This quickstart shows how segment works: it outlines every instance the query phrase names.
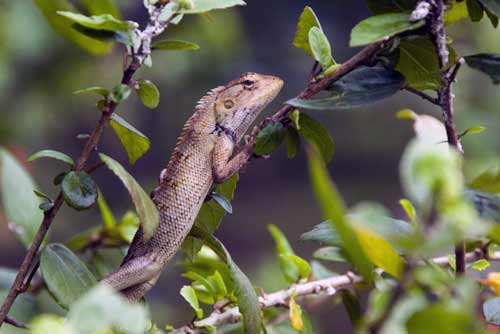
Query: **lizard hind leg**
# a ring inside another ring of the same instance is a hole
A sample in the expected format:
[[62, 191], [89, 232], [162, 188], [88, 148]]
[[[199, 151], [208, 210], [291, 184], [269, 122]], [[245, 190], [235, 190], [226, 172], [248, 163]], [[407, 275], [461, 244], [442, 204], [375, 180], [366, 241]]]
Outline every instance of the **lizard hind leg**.
[[110, 285], [115, 291], [121, 291], [131, 287], [157, 279], [161, 270], [161, 264], [146, 256], [139, 256], [123, 264], [118, 270], [103, 278], [100, 282]]

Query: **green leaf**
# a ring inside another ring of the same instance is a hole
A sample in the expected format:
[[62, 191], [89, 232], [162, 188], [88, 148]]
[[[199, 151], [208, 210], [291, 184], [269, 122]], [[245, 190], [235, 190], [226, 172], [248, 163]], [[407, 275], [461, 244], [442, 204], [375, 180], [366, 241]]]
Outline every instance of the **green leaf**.
[[298, 273], [298, 278], [301, 279], [306, 279], [310, 276], [311, 272], [311, 268], [308, 262], [302, 258], [296, 255], [290, 254], [286, 255], [283, 256], [287, 258], [287, 260], [294, 264], [297, 269]]
[[450, 1], [448, 10], [446, 10], [444, 16], [444, 20], [445, 26], [447, 26], [455, 23], [463, 19], [465, 19], [469, 17], [469, 13], [467, 7], [466, 1], [460, 0], [458, 1]]
[[67, 173], [63, 179], [61, 185], [65, 200], [68, 205], [78, 210], [83, 210], [92, 206], [95, 202], [97, 198], [97, 187], [95, 183], [87, 173], [71, 171], [72, 172]]
[[357, 24], [352, 30], [351, 35], [350, 46], [360, 46], [369, 44], [380, 41], [406, 31], [414, 30], [423, 26], [425, 21], [409, 22], [409, 15], [401, 13], [390, 13], [370, 17]]
[[321, 207], [323, 211], [323, 215], [331, 221], [333, 226], [340, 236], [344, 253], [346, 257], [356, 268], [361, 275], [369, 281], [371, 281], [372, 269], [372, 265], [364, 252], [354, 230], [345, 217], [345, 205], [336, 188], [329, 176], [323, 162], [314, 151], [308, 151], [310, 175], [314, 191]]
[[478, 191], [466, 188], [465, 191], [465, 195], [473, 204], [475, 208], [481, 219], [491, 222], [500, 223], [500, 196], [493, 194], [485, 192]]
[[12, 224], [13, 230], [16, 235], [25, 247], [29, 247], [43, 219], [43, 214], [38, 207], [40, 203], [39, 198], [34, 194], [33, 190], [37, 188], [32, 178], [22, 165], [5, 149], [0, 148], [0, 187], [4, 212], [8, 221]]
[[158, 89], [151, 81], [147, 80], [138, 80], [138, 84], [139, 88], [138, 87], [137, 92], [143, 104], [148, 108], [153, 109], [157, 107], [159, 103], [160, 99], [160, 93]]
[[108, 232], [114, 230], [116, 226], [116, 220], [113, 213], [109, 207], [102, 194], [102, 193], [99, 192], [97, 200], [98, 205], [101, 216], [103, 223], [103, 225]]
[[301, 235], [300, 239], [304, 241], [313, 241], [334, 246], [341, 246], [341, 241], [339, 235], [333, 227], [331, 221], [325, 221], [315, 226], [311, 231], [306, 232]]
[[497, 17], [500, 16], [500, 0], [478, 0], [485, 8], [486, 9], [497, 16]]
[[120, 221], [117, 227], [121, 238], [130, 244], [134, 237], [140, 224], [140, 219], [135, 212], [131, 211], [127, 211], [123, 216]]
[[104, 96], [102, 97], [106, 97], [109, 95], [109, 91], [107, 89], [100, 87], [88, 87], [90, 88], [81, 89], [74, 92], [72, 93], [76, 95], [83, 94], [96, 94]]
[[192, 0], [193, 4], [192, 8], [180, 10], [179, 13], [186, 14], [198, 14], [207, 12], [212, 10], [221, 9], [242, 5], [246, 5], [245, 1], [241, 0]]
[[302, 12], [300, 16], [299, 21], [297, 26], [297, 30], [293, 41], [293, 45], [297, 47], [302, 49], [311, 56], [313, 56], [309, 40], [309, 33], [312, 27], [316, 27], [321, 29], [321, 25], [312, 8], [307, 5]]
[[115, 86], [110, 94], [110, 98], [113, 102], [118, 103], [119, 103], [125, 100], [129, 97], [132, 90], [131, 89], [128, 85], [122, 84], [120, 84]]
[[195, 226], [192, 231], [193, 235], [201, 239], [211, 248], [215, 251], [217, 255], [227, 263], [230, 271], [230, 276], [234, 285], [234, 293], [237, 299], [238, 306], [243, 318], [245, 333], [250, 334], [257, 334], [261, 333], [261, 329], [263, 324], [261, 316], [261, 311], [259, 301], [256, 293], [251, 283], [247, 277], [232, 259], [229, 253], [222, 243], [218, 239]]
[[112, 15], [113, 17], [120, 18], [120, 13], [119, 9], [116, 5], [114, 0], [101, 0], [97, 1], [93, 0], [80, 0], [82, 4], [85, 8], [91, 15], [95, 15], [108, 14]]
[[401, 206], [404, 210], [410, 220], [410, 222], [414, 223], [416, 220], [416, 210], [411, 201], [405, 198], [404, 198], [399, 201], [399, 202]]
[[99, 284], [73, 303], [72, 307], [68, 313], [66, 322], [74, 331], [64, 333], [111, 333], [115, 332], [132, 333], [146, 333], [151, 324], [146, 308], [140, 303], [133, 304], [129, 302], [107, 285]]
[[203, 310], [199, 306], [198, 298], [197, 298], [195, 290], [190, 286], [183, 286], [180, 292], [180, 293], [184, 299], [188, 302], [195, 312], [198, 319], [201, 319], [203, 316]]
[[96, 279], [84, 264], [80, 261], [76, 255], [63, 245], [58, 243], [48, 245], [43, 249], [40, 261], [40, 265], [43, 277], [49, 291], [59, 304], [66, 309], [88, 290], [97, 283]]
[[149, 150], [150, 146], [150, 142], [148, 138], [138, 130], [119, 116], [113, 112], [111, 119], [110, 124], [125, 150], [127, 154], [130, 164], [133, 164]]
[[478, 190], [491, 193], [498, 194], [500, 193], [500, 166], [495, 166], [490, 168], [479, 175], [469, 182], [468, 183], [468, 187]]
[[287, 157], [291, 159], [292, 158], [294, 158], [297, 154], [300, 148], [300, 138], [299, 134], [297, 130], [293, 128], [288, 128], [286, 129], [285, 138], [285, 144], [287, 152]]
[[465, 135], [472, 134], [476, 134], [484, 132], [486, 129], [486, 127], [480, 126], [474, 126], [469, 128], [468, 128], [458, 135], [459, 138], [461, 138], [465, 136]]
[[345, 257], [343, 257], [341, 253], [341, 249], [338, 247], [334, 247], [328, 246], [330, 247], [324, 247], [317, 250], [313, 253], [313, 258], [319, 260], [337, 262], [344, 262], [346, 261]]
[[216, 194], [218, 193], [215, 193], [211, 194], [212, 199], [214, 199], [227, 213], [232, 214], [233, 211], [231, 203], [228, 199], [223, 196]]
[[73, 159], [64, 153], [52, 150], [42, 150], [31, 155], [28, 159], [29, 163], [40, 158], [50, 158], [62, 161], [70, 165], [73, 165], [74, 163]]
[[495, 297], [486, 301], [483, 305], [483, 312], [486, 322], [491, 323], [496, 325], [500, 325], [500, 297]]
[[292, 248], [284, 234], [281, 231], [278, 227], [272, 224], [271, 224], [267, 226], [267, 227], [276, 244], [277, 251], [279, 255], [293, 255], [295, 254]]
[[277, 122], [274, 122], [269, 124], [265, 127], [257, 134], [255, 147], [253, 152], [257, 155], [265, 155], [270, 154], [280, 146], [284, 138], [285, 134], [285, 129], [282, 124]]
[[388, 97], [398, 92], [405, 85], [405, 79], [401, 74], [395, 71], [381, 67], [361, 67], [349, 73], [333, 84], [331, 86], [329, 97], [309, 100], [297, 99], [297, 98], [287, 101], [287, 104], [299, 108], [303, 108], [317, 110], [344, 109], [351, 109], [372, 103]]
[[495, 85], [500, 84], [500, 54], [488, 53], [483, 53], [464, 57], [467, 64], [472, 68], [480, 71], [488, 75], [491, 79]]
[[89, 16], [67, 11], [58, 11], [57, 13], [73, 22], [78, 24], [86, 28], [98, 30], [111, 31], [115, 32], [120, 31], [124, 32], [134, 29], [134, 25], [130, 22], [124, 21], [119, 20], [109, 14]]
[[309, 32], [309, 42], [311, 50], [315, 59], [321, 66], [323, 70], [325, 70], [335, 63], [332, 56], [331, 46], [327, 38], [320, 28], [316, 27], [312, 27]]
[[[435, 47], [430, 38], [426, 37], [421, 37], [413, 39], [401, 41], [399, 48], [399, 58], [395, 69], [399, 72], [404, 75], [407, 83], [413, 88], [419, 90], [427, 90], [425, 89], [435, 90], [441, 88], [441, 79], [438, 58]], [[456, 56], [455, 51], [450, 47], [448, 47], [450, 53], [449, 58], [450, 63], [454, 63]]]
[[159, 214], [155, 205], [151, 199], [143, 189], [131, 175], [115, 160], [101, 153], [99, 155], [101, 159], [114, 174], [120, 179], [127, 189], [131, 197], [141, 222], [144, 234], [144, 240], [147, 241], [151, 238], [159, 225]]
[[490, 11], [486, 9], [486, 12], [487, 16], [491, 23], [494, 28], [497, 28], [499, 24], [499, 16], [496, 15]]
[[363, 310], [361, 306], [360, 302], [357, 296], [353, 294], [350, 290], [342, 289], [341, 292], [342, 301], [354, 328], [358, 328], [358, 327], [363, 319]]
[[483, 18], [484, 14], [484, 10], [482, 6], [478, 1], [479, 0], [466, 0], [467, 10], [471, 19], [471, 21], [476, 22], [480, 21]]
[[471, 327], [472, 325], [470, 316], [465, 311], [452, 309], [444, 305], [435, 304], [413, 314], [406, 323], [408, 334], [418, 334], [441, 333], [466, 334], [472, 334]]
[[196, 51], [200, 49], [199, 45], [195, 44], [195, 43], [179, 40], [162, 40], [160, 41], [156, 41], [152, 43], [151, 48], [154, 50], [179, 51]]
[[98, 39], [86, 36], [73, 28], [73, 22], [67, 18], [64, 17], [57, 14], [58, 11], [75, 11], [75, 9], [68, 0], [34, 0], [36, 5], [45, 17], [52, 28], [65, 38], [78, 46], [87, 52], [93, 55], [100, 55], [110, 52], [112, 44]]
[[484, 259], [479, 259], [481, 260], [478, 260], [473, 263], [472, 262], [471, 268], [478, 271], [483, 271], [487, 269], [490, 265], [490, 262]]
[[300, 120], [299, 118], [300, 127], [299, 134], [305, 138], [310, 145], [311, 145], [318, 151], [325, 162], [330, 162], [333, 156], [334, 150], [334, 143], [332, 138], [327, 129], [319, 122], [305, 113], [301, 113]]

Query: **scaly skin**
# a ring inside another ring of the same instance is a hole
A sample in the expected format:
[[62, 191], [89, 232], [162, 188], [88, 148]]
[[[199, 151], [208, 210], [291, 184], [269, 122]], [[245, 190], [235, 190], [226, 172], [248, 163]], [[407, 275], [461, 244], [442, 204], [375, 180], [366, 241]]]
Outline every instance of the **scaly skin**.
[[177, 251], [188, 234], [204, 201], [214, 182], [222, 183], [240, 169], [251, 153], [245, 150], [233, 156], [234, 148], [263, 109], [276, 97], [283, 85], [283, 81], [277, 77], [265, 76], [253, 73], [248, 73], [222, 87], [215, 88], [200, 100], [192, 117], [187, 121], [174, 151], [166, 168], [161, 172], [159, 186], [153, 191], [153, 200], [157, 206], [160, 214], [160, 224], [150, 241], [144, 242], [141, 228], [136, 234], [127, 255], [119, 269], [101, 280], [124, 294], [131, 301], [135, 301], [143, 297], [156, 282], [165, 266]]

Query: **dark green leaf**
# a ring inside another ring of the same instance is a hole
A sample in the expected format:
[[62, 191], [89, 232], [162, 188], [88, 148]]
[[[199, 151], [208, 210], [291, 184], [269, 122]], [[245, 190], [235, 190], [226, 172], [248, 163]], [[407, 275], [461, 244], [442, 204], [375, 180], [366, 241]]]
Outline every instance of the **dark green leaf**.
[[114, 0], [80, 0], [82, 4], [89, 13], [89, 14], [94, 15], [109, 14], [116, 18], [120, 18], [120, 13], [119, 9], [116, 5]]
[[341, 240], [338, 234], [332, 225], [330, 221], [325, 221], [315, 226], [312, 230], [302, 234], [300, 239], [306, 241], [313, 241], [334, 246], [341, 246]]
[[59, 174], [54, 177], [53, 183], [54, 185], [58, 185], [62, 183], [62, 181], [67, 173], [68, 172], [63, 172]]
[[177, 40], [163, 40], [159, 41], [153, 42], [151, 46], [153, 50], [158, 50], [179, 51], [196, 51], [200, 49], [199, 45], [198, 45], [194, 43], [185, 41]]
[[486, 9], [497, 16], [497, 17], [500, 16], [500, 0], [478, 0], [484, 7]]
[[385, 38], [390, 37], [409, 30], [414, 30], [423, 26], [425, 21], [409, 22], [409, 15], [401, 13], [390, 13], [370, 17], [357, 24], [352, 30], [351, 35], [350, 46], [361, 46], [384, 40]]
[[414, 9], [416, 6], [417, 0], [364, 0], [369, 8], [374, 14], [378, 14], [390, 12], [408, 12]]
[[341, 249], [338, 247], [333, 247], [329, 246], [331, 247], [324, 247], [317, 250], [313, 253], [313, 257], [318, 260], [328, 261], [339, 262], [344, 262], [346, 261], [345, 257], [341, 255]]
[[43, 214], [38, 208], [40, 201], [33, 191], [37, 187], [29, 174], [24, 168], [7, 150], [0, 148], [0, 187], [4, 212], [8, 221], [13, 224], [13, 231], [25, 247], [29, 247], [36, 233], [43, 218]]
[[137, 92], [143, 104], [148, 108], [153, 109], [157, 107], [159, 103], [160, 99], [160, 93], [158, 89], [151, 81], [147, 80], [138, 80], [139, 89], [138, 87]]
[[62, 161], [70, 165], [73, 165], [74, 163], [73, 159], [64, 153], [52, 150], [42, 150], [31, 155], [28, 159], [29, 163], [40, 158], [50, 158]]
[[467, 8], [470, 17], [473, 22], [477, 22], [481, 20], [483, 18], [484, 14], [484, 10], [482, 6], [478, 1], [479, 0], [466, 0]]
[[470, 316], [464, 311], [451, 309], [445, 305], [440, 305], [438, 304], [430, 306], [423, 310], [417, 312], [410, 317], [406, 324], [408, 334], [422, 334], [437, 333], [470, 334], [474, 332], [471, 329], [472, 325]]
[[81, 89], [74, 92], [72, 93], [77, 95], [80, 94], [96, 94], [104, 96], [102, 97], [106, 97], [109, 95], [109, 91], [107, 89], [100, 87], [88, 87], [90, 88]]
[[129, 22], [119, 20], [109, 14], [96, 15], [92, 16], [87, 16], [80, 14], [72, 12], [66, 11], [58, 11], [57, 13], [73, 22], [82, 26], [86, 28], [98, 30], [113, 31], [128, 31], [134, 29], [134, 25]]
[[274, 122], [269, 124], [259, 132], [256, 138], [256, 142], [255, 146], [254, 153], [258, 155], [266, 155], [271, 153], [278, 148], [281, 144], [284, 138], [285, 134], [285, 129], [282, 124], [277, 122]]
[[54, 206], [54, 203], [52, 202], [44, 202], [39, 205], [40, 210], [45, 211], [43, 212], [51, 210]]
[[490, 77], [494, 84], [500, 84], [500, 54], [488, 53], [483, 53], [464, 57], [466, 62], [470, 67], [480, 71], [486, 74]]
[[312, 27], [317, 27], [321, 29], [320, 23], [311, 7], [306, 6], [301, 14], [297, 27], [297, 29], [293, 43], [297, 48], [300, 48], [307, 52], [309, 55], [313, 56], [313, 54], [309, 42], [309, 33]]
[[287, 128], [286, 130], [285, 139], [285, 143], [287, 151], [287, 155], [290, 159], [295, 157], [299, 150], [300, 146], [300, 138], [299, 134], [297, 130], [293, 128]]
[[222, 9], [242, 5], [246, 5], [245, 1], [241, 0], [192, 0], [193, 6], [189, 9], [184, 9], [180, 11], [180, 13], [187, 14], [198, 14], [207, 12], [213, 10], [218, 9]]
[[110, 124], [113, 129], [118, 137], [127, 154], [130, 164], [133, 164], [149, 150], [150, 146], [150, 142], [147, 137], [118, 115], [114, 113], [112, 113]]
[[497, 223], [500, 223], [500, 196], [493, 194], [485, 192], [478, 191], [470, 189], [466, 189], [465, 192], [466, 197], [472, 202], [481, 219]]
[[89, 37], [73, 29], [73, 22], [67, 18], [64, 17], [57, 14], [58, 11], [69, 11], [67, 12], [75, 11], [75, 9], [68, 0], [34, 0], [35, 3], [53, 29], [64, 37], [89, 53], [95, 55], [100, 55], [110, 52], [112, 44], [101, 40]]
[[309, 44], [312, 52], [315, 59], [321, 66], [323, 70], [329, 69], [328, 68], [335, 63], [334, 62], [332, 55], [331, 47], [328, 39], [320, 28], [316, 27], [312, 27], [309, 32]]
[[59, 244], [51, 244], [43, 249], [40, 261], [40, 265], [43, 277], [47, 287], [56, 300], [62, 307], [67, 308], [84, 293], [97, 283], [96, 279], [82, 262], [67, 248], [63, 245]]
[[129, 97], [131, 92], [131, 88], [127, 85], [123, 84], [118, 84], [120, 85], [115, 86], [112, 91], [110, 95], [110, 99], [115, 103], [119, 103], [125, 100]]
[[327, 129], [323, 127], [323, 125], [308, 115], [303, 113], [302, 112], [299, 120], [300, 126], [299, 134], [306, 139], [308, 143], [314, 147], [318, 151], [325, 162], [328, 162], [332, 160], [334, 149], [334, 143], [332, 138]]
[[[399, 59], [395, 69], [404, 75], [407, 83], [412, 87], [418, 90], [423, 90], [430, 89], [435, 90], [441, 87], [441, 79], [438, 59], [433, 42], [428, 37], [420, 37], [415, 39], [401, 41], [399, 49]], [[449, 62], [454, 63], [456, 55], [453, 49], [449, 46]]]
[[395, 71], [380, 67], [362, 67], [351, 72], [332, 85], [330, 91], [332, 96], [325, 98], [307, 100], [299, 99], [293, 99], [286, 102], [288, 104], [298, 108], [302, 108], [318, 110], [341, 109], [350, 109], [369, 104], [388, 97], [398, 92], [405, 85], [405, 79], [401, 74]]
[[495, 15], [495, 14], [488, 10], [486, 10], [486, 12], [487, 16], [491, 23], [494, 28], [497, 28], [499, 24], [499, 16]]
[[359, 326], [363, 316], [363, 311], [360, 303], [357, 297], [350, 291], [344, 288], [341, 292], [342, 301], [351, 321], [354, 328], [356, 328]]
[[97, 198], [97, 187], [93, 180], [87, 173], [71, 171], [72, 172], [67, 173], [63, 179], [61, 185], [65, 200], [68, 205], [78, 210], [83, 210], [92, 206], [95, 202]]
[[500, 325], [500, 297], [495, 297], [486, 301], [483, 305], [483, 312], [485, 319], [488, 323], [491, 323], [496, 325]]
[[363, 277], [371, 282], [372, 269], [372, 265], [363, 250], [356, 234], [352, 227], [345, 217], [345, 205], [330, 177], [326, 169], [323, 161], [317, 156], [316, 152], [308, 151], [309, 161], [310, 175], [314, 190], [317, 198], [323, 211], [324, 216], [332, 221], [332, 227], [335, 228], [339, 235], [342, 243], [342, 248], [345, 255]]
[[468, 187], [485, 192], [491, 193], [498, 194], [500, 193], [500, 166], [495, 166], [485, 171], [479, 175], [469, 182], [468, 183]]
[[151, 238], [159, 225], [159, 214], [155, 205], [149, 196], [131, 175], [115, 160], [101, 153], [99, 155], [101, 159], [114, 174], [120, 179], [127, 189], [131, 197], [141, 222], [144, 234], [144, 240], [146, 241]]

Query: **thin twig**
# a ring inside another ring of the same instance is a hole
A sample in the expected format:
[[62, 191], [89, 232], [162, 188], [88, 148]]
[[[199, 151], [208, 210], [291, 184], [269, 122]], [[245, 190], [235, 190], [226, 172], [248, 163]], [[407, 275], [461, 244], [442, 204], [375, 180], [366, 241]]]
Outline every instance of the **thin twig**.
[[[363, 282], [363, 278], [353, 273], [349, 273], [342, 275], [310, 282], [293, 285], [289, 288], [269, 294], [264, 294], [258, 298], [261, 308], [266, 308], [287, 305], [289, 298], [293, 293], [297, 297], [316, 295], [324, 296], [325, 294], [331, 296], [341, 290]], [[197, 321], [192, 324], [181, 327], [168, 334], [197, 334], [208, 333], [203, 327], [211, 327], [240, 322], [241, 316], [237, 307], [233, 307], [221, 313], [220, 311], [214, 311], [211, 315], [204, 319]], [[484, 252], [478, 249], [465, 255], [467, 263], [474, 262], [484, 257]], [[445, 256], [430, 259], [431, 261], [440, 266], [449, 266], [449, 258]], [[490, 256], [490, 261], [500, 261], [500, 252], [496, 252]], [[416, 264], [419, 265], [425, 265], [424, 261]], [[401, 292], [396, 294], [400, 296]]]
[[[38, 253], [40, 247], [55, 217], [63, 203], [63, 195], [61, 191], [57, 197], [52, 208], [44, 213], [44, 218], [25, 257], [22, 262], [15, 279], [0, 309], [0, 328], [7, 316], [7, 315], [18, 295], [26, 291], [25, 281], [31, 267]], [[132, 60], [123, 73], [121, 83], [129, 85], [135, 72], [140, 68], [151, 51], [150, 47], [152, 39], [162, 33], [165, 28], [167, 27], [174, 15], [165, 21], [160, 21], [160, 15], [163, 5], [149, 8], [149, 21], [146, 27], [143, 31], [136, 29], [135, 33], [139, 35], [142, 41], [140, 48], [132, 56]], [[73, 169], [76, 171], [82, 171], [91, 155], [96, 149], [102, 134], [118, 104], [112, 101], [107, 100], [97, 125], [92, 132], [85, 145]]]
[[29, 329], [29, 327], [28, 325], [13, 318], [9, 316], [7, 316], [5, 320], [6, 323], [18, 328], [25, 329]]
[[440, 104], [438, 100], [438, 98], [435, 98], [423, 92], [413, 88], [410, 86], [407, 85], [402, 88], [402, 89], [407, 91], [418, 96], [427, 101], [435, 105], [440, 106]]

